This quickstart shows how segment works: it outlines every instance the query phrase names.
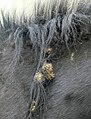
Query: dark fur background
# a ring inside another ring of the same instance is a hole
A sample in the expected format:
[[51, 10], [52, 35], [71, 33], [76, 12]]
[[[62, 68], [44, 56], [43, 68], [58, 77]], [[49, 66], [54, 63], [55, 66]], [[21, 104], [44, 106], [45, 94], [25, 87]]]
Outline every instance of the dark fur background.
[[[90, 96], [91, 88], [91, 68], [91, 49], [91, 43], [90, 39], [91, 33], [90, 26], [91, 28], [91, 15], [90, 10], [91, 2], [86, 0], [82, 1], [75, 1], [71, 2], [64, 1], [59, 1], [60, 5], [55, 3], [50, 5], [47, 10], [43, 8], [47, 8], [38, 4], [36, 8], [34, 13], [34, 17], [29, 20], [28, 21], [24, 15], [22, 23], [10, 18], [9, 14], [6, 16], [2, 11], [3, 24], [1, 23], [1, 27], [0, 34], [1, 38], [0, 43], [0, 119], [27, 119], [27, 115], [31, 89], [31, 84], [38, 65], [42, 59], [39, 57], [43, 54], [40, 54], [41, 48], [43, 42], [42, 38], [44, 37], [44, 42], [47, 35], [41, 37], [40, 28], [43, 34], [45, 30], [48, 33], [47, 38], [50, 37], [50, 39], [46, 39], [50, 44], [45, 44], [46, 47], [50, 46], [54, 48], [54, 52], [51, 58], [54, 67], [54, 71], [56, 76], [53, 82], [46, 89], [47, 97], [47, 101], [46, 105], [47, 107], [47, 111], [43, 112], [46, 117], [44, 118], [49, 119], [91, 119], [91, 94]], [[34, 35], [38, 32], [39, 39]], [[41, 117], [35, 117], [38, 118], [43, 119], [42, 115]], [[56, 35], [52, 35], [52, 33], [55, 34]], [[54, 42], [56, 38], [56, 43]], [[36, 49], [39, 48], [39, 50]], [[32, 119], [32, 117], [29, 118]], [[35, 42], [34, 40], [35, 37]], [[32, 47], [31, 45], [32, 42]]]

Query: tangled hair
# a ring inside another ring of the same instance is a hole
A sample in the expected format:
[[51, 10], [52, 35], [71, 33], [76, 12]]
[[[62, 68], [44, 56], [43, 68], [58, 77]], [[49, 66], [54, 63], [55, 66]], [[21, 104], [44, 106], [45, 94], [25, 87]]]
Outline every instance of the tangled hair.
[[[47, 110], [46, 103], [47, 98], [46, 91], [46, 87], [48, 87], [55, 77], [54, 74], [52, 62], [55, 58], [57, 59], [63, 51], [63, 50], [68, 48], [69, 52], [71, 47], [76, 48], [77, 46], [78, 45], [82, 43], [82, 41], [88, 39], [88, 37], [91, 33], [90, 29], [91, 27], [91, 0], [71, 0], [73, 1], [67, 0], [58, 0], [56, 1], [54, 0], [51, 4], [39, 3], [35, 5], [35, 11], [33, 15], [27, 19], [24, 15], [23, 21], [22, 23], [12, 22], [16, 27], [13, 27], [12, 31], [9, 36], [9, 41], [13, 36], [13, 39], [15, 47], [15, 55], [13, 60], [10, 65], [10, 67], [14, 67], [17, 62], [21, 59], [21, 52], [23, 48], [27, 46], [31, 47], [31, 50], [33, 50], [35, 57], [36, 67], [36, 71], [34, 77], [33, 82], [30, 87], [31, 87], [30, 95], [29, 108], [27, 118], [31, 118], [31, 117], [35, 119], [41, 118], [41, 119], [45, 118], [45, 116], [43, 112]], [[4, 22], [4, 27], [5, 25], [5, 20]], [[11, 28], [12, 24], [11, 26], [7, 27]]]

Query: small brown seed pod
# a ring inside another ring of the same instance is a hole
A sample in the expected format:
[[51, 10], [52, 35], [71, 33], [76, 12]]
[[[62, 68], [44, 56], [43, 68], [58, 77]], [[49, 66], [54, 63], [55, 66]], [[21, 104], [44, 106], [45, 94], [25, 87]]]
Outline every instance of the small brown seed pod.
[[30, 112], [34, 112], [36, 107], [36, 102], [34, 101], [33, 100], [30, 108]]
[[40, 82], [44, 81], [43, 80], [43, 75], [40, 71], [36, 73], [34, 77], [34, 79]]
[[53, 67], [51, 63], [47, 63], [45, 62], [42, 67], [42, 73], [43, 73], [47, 80], [52, 80], [54, 77]]
[[53, 50], [51, 47], [48, 47], [46, 50], [47, 55], [48, 54], [51, 54]]

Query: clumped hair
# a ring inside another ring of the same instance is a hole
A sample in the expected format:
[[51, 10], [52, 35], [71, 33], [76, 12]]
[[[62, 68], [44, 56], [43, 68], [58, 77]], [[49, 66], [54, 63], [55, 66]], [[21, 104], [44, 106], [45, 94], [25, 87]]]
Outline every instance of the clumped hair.
[[[91, 0], [59, 0], [55, 0], [49, 4], [37, 3], [35, 6], [35, 10], [33, 16], [31, 16], [27, 19], [24, 13], [24, 18], [20, 17], [22, 18], [19, 20], [23, 22], [16, 22], [14, 21], [12, 22], [14, 27], [13, 27], [12, 31], [9, 36], [9, 40], [10, 40], [12, 35], [15, 47], [15, 55], [13, 60], [11, 63], [10, 67], [11, 67], [17, 63], [21, 57], [21, 52], [27, 42], [30, 45], [34, 52], [35, 57], [37, 64], [36, 71], [34, 77], [33, 82], [31, 86], [29, 106], [29, 112], [27, 118], [31, 118], [31, 116], [35, 119], [41, 118], [41, 119], [45, 118], [45, 116], [43, 112], [47, 110], [46, 103], [47, 99], [46, 92], [46, 87], [53, 81], [54, 77], [54, 75], [52, 61], [55, 57], [59, 56], [63, 49], [63, 48], [66, 49], [70, 50], [71, 47], [77, 47], [83, 40], [88, 39], [89, 39], [88, 36], [91, 35], [91, 29], [90, 31], [91, 25]], [[4, 27], [2, 25], [0, 26], [7, 29], [5, 16], [2, 14], [3, 19]], [[47, 71], [46, 68], [48, 66], [50, 67], [50, 71]], [[11, 30], [12, 25], [10, 25], [7, 28]], [[42, 69], [45, 64], [45, 70]], [[9, 24], [12, 23], [8, 21]], [[49, 54], [49, 51], [53, 51], [51, 52]]]

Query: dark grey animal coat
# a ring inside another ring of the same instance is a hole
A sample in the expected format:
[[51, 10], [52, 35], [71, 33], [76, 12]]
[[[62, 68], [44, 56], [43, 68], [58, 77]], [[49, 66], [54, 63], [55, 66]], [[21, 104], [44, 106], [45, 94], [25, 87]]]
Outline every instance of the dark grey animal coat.
[[[55, 78], [53, 83], [48, 87], [47, 94], [47, 104], [48, 108], [46, 114], [47, 119], [74, 119], [90, 119], [91, 117], [91, 94], [90, 96], [91, 88], [91, 68], [90, 70], [91, 64], [91, 45], [90, 40], [86, 41], [81, 45], [77, 48], [77, 52], [73, 51], [74, 53], [73, 61], [69, 60], [71, 59], [71, 54], [67, 53], [60, 59], [56, 62], [54, 62], [54, 66], [56, 74], [56, 78]], [[15, 72], [13, 78], [7, 77], [11, 74], [10, 73], [6, 74], [2, 79], [2, 74], [0, 76], [0, 119], [22, 119], [26, 116], [27, 108], [28, 103], [29, 99], [31, 80], [33, 78], [34, 70], [34, 66], [33, 59], [30, 52], [24, 53], [25, 60], [24, 64], [17, 67]], [[13, 54], [13, 52], [11, 48], [6, 48], [6, 49], [1, 56], [0, 61], [0, 66], [1, 70], [0, 72], [1, 74], [6, 67], [7, 68], [12, 58]]]
[[[46, 91], [47, 95], [47, 104], [46, 102], [47, 107], [47, 111], [43, 113], [45, 113], [47, 119], [91, 119], [91, 42], [90, 35], [86, 34], [87, 36], [86, 38], [82, 39], [81, 39], [80, 43], [77, 44], [76, 48], [71, 47], [70, 50], [66, 49], [62, 52], [59, 52], [59, 58], [55, 60], [52, 61], [54, 68], [55, 74], [56, 76], [53, 82], [48, 86]], [[19, 64], [18, 64], [13, 68], [11, 68], [10, 66], [11, 70], [5, 70], [9, 68], [10, 65], [9, 65], [13, 59], [15, 51], [14, 50], [11, 46], [7, 44], [3, 46], [5, 47], [1, 47], [0, 56], [0, 119], [27, 119], [27, 114], [30, 95], [30, 90], [32, 81], [36, 68], [36, 64], [34, 58], [35, 56], [34, 51], [29, 48], [24, 49], [22, 52], [23, 61]], [[87, 32], [91, 27], [86, 24], [87, 28]], [[69, 33], [62, 30], [63, 34]], [[86, 14], [84, 15], [88, 15], [88, 10]], [[68, 24], [69, 23], [69, 19], [67, 23]], [[86, 23], [84, 20], [82, 22]], [[64, 22], [65, 24], [65, 20], [64, 18]], [[13, 71], [13, 75], [11, 75], [12, 73]]]

